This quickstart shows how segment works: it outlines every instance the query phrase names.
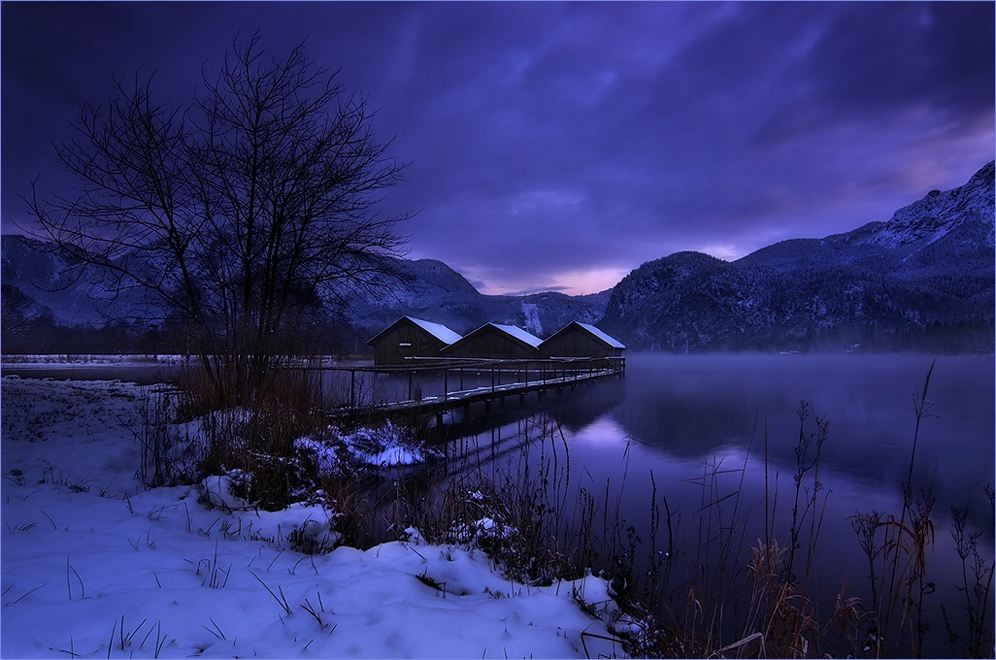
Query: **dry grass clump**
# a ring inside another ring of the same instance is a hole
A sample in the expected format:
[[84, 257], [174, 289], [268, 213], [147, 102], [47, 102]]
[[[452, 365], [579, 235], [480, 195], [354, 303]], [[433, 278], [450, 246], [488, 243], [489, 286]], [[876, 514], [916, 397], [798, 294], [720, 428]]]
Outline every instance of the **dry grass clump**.
[[301, 370], [282, 370], [273, 373], [264, 386], [250, 395], [240, 407], [203, 412], [203, 406], [211, 406], [214, 389], [203, 379], [188, 376], [178, 410], [179, 414], [199, 412], [203, 444], [199, 457], [199, 472], [205, 475], [235, 472], [246, 476], [246, 500], [266, 510], [278, 510], [306, 496], [314, 483], [294, 447], [295, 440], [320, 430], [325, 426], [316, 392], [315, 380], [309, 372]]
[[142, 437], [143, 456], [140, 475], [150, 487], [196, 482], [209, 475], [231, 475], [237, 496], [264, 510], [279, 510], [294, 502], [315, 498], [329, 477], [321, 474], [295, 443], [304, 436], [320, 442], [334, 442], [323, 411], [325, 395], [317, 372], [300, 369], [277, 370], [255, 391], [242, 393], [240, 406], [225, 405], [234, 398], [223, 396], [201, 370], [190, 367], [179, 374], [174, 387], [151, 393], [146, 401]]
[[573, 524], [568, 511], [569, 453], [561, 433], [557, 439], [548, 419], [537, 424], [530, 423], [517, 449], [506, 460], [479, 460], [474, 467], [442, 464], [414, 479], [402, 483], [393, 491], [387, 528], [399, 533], [413, 526], [429, 542], [473, 546], [487, 553], [508, 578], [530, 585], [550, 584], [554, 579], [571, 579], [582, 576], [587, 550], [592, 544], [591, 536]]

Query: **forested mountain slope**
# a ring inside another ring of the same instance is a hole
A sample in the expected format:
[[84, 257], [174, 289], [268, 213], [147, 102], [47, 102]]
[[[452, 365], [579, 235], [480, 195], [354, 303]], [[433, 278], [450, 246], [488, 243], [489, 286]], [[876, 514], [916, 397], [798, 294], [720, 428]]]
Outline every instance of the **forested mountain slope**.
[[766, 349], [832, 349], [897, 350], [921, 348], [991, 352], [993, 347], [994, 273], [994, 163], [988, 163], [963, 186], [947, 191], [932, 191], [922, 199], [897, 211], [889, 221], [871, 223], [850, 232], [819, 239], [786, 240], [729, 263], [698, 253], [679, 253], [641, 265], [614, 287], [601, 327], [637, 349], [680, 351]]

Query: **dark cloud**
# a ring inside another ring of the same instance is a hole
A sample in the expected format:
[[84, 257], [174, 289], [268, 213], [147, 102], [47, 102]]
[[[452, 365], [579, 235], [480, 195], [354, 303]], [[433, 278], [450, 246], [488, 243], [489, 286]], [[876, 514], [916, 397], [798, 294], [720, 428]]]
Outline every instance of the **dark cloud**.
[[308, 53], [321, 64], [339, 69], [342, 83], [365, 94], [378, 114], [374, 126], [399, 160], [410, 163], [406, 183], [389, 192], [384, 213], [420, 212], [408, 225], [413, 256], [442, 259], [495, 292], [604, 287], [643, 261], [691, 248], [731, 259], [779, 239], [836, 233], [888, 215], [932, 189], [958, 186], [994, 155], [993, 3], [349, 3], [124, 3], [3, 3], [3, 207], [5, 231], [10, 218], [24, 218], [15, 196], [39, 173], [55, 187], [61, 186], [50, 144], [67, 136], [66, 119], [82, 101], [100, 101], [109, 93], [111, 76], [154, 71], [161, 93], [187, 100], [202, 70], [212, 71], [235, 38], [258, 31], [275, 54], [306, 38]]
[[820, 100], [832, 108], [857, 112], [902, 112], [912, 103], [958, 113], [991, 109], [993, 101], [991, 90], [992, 77], [994, 4], [988, 3], [975, 5], [954, 2], [930, 4], [873, 5], [869, 10], [861, 6], [848, 6], [839, 10], [824, 35], [815, 46], [801, 75], [810, 76], [821, 86]]

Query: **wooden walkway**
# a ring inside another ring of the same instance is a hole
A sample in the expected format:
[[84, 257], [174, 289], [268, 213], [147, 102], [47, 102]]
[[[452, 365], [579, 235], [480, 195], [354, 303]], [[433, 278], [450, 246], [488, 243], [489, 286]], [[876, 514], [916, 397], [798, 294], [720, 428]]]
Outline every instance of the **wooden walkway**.
[[[349, 373], [350, 400], [348, 404], [329, 412], [330, 418], [415, 417], [434, 414], [440, 424], [444, 412], [463, 408], [465, 418], [469, 416], [471, 404], [483, 403], [485, 415], [490, 413], [493, 401], [503, 406], [506, 398], [518, 396], [521, 405], [529, 393], [537, 393], [541, 398], [549, 390], [558, 390], [625, 374], [625, 357], [607, 358], [570, 358], [539, 360], [505, 360], [461, 359], [443, 360], [415, 359], [410, 365], [369, 367], [336, 367], [327, 369]], [[358, 399], [357, 374], [387, 375], [404, 390], [404, 381], [407, 380], [407, 397], [400, 396], [393, 402], [361, 403]], [[421, 388], [426, 379], [431, 379], [438, 393], [423, 396]], [[465, 388], [468, 381], [474, 386]]]

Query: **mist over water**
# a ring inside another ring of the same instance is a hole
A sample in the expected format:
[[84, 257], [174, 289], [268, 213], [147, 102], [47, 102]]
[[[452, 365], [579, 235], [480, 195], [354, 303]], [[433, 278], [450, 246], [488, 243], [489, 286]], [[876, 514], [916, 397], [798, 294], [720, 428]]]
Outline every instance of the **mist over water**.
[[[787, 472], [793, 469], [799, 430], [798, 410], [802, 401], [808, 402], [813, 415], [829, 421], [829, 439], [824, 446], [822, 467], [858, 486], [886, 489], [900, 488], [906, 477], [916, 428], [914, 401], [922, 393], [933, 356], [900, 355], [729, 355], [695, 356], [642, 355], [629, 358], [623, 403], [592, 424], [603, 429], [603, 442], [632, 440], [646, 446], [649, 455], [695, 461], [753, 449], [754, 456], [762, 456], [766, 435], [770, 466]], [[946, 504], [964, 506], [977, 500], [983, 486], [993, 482], [994, 450], [994, 362], [991, 356], [938, 356], [927, 392], [928, 414], [921, 424], [915, 467], [914, 488], [928, 487], [933, 476], [936, 496]], [[597, 434], [594, 429], [578, 428], [582, 437]]]
[[[570, 451], [576, 487], [608, 495], [611, 507], [618, 499], [621, 515], [647, 539], [653, 487], [656, 483], [658, 507], [666, 496], [677, 532], [676, 545], [690, 548], [697, 544], [702, 511], [715, 512], [709, 505], [725, 497], [722, 514], [726, 523], [736, 523], [739, 552], [733, 563], [742, 569], [752, 546], [764, 537], [765, 509], [773, 510], [771, 533], [784, 546], [795, 489], [796, 449], [800, 435], [800, 405], [805, 400], [811, 413], [803, 431], [815, 432], [815, 416], [829, 422], [818, 471], [820, 511], [814, 575], [821, 598], [834, 598], [846, 579], [850, 594], [867, 596], [867, 562], [849, 522], [851, 515], [876, 511], [899, 516], [916, 433], [915, 402], [922, 394], [934, 357], [915, 355], [673, 355], [647, 354], [628, 357], [626, 379], [581, 389], [559, 401], [555, 412]], [[934, 632], [926, 640], [934, 653], [946, 652], [946, 634], [937, 608], [943, 601], [954, 607], [961, 570], [950, 534], [950, 507], [969, 507], [969, 528], [983, 530], [983, 553], [992, 560], [992, 515], [983, 488], [994, 481], [994, 361], [992, 356], [941, 356], [936, 359], [927, 394], [928, 409], [920, 427], [914, 464], [913, 491], [937, 499], [932, 512], [936, 539], [929, 558], [929, 578], [937, 583], [937, 592], [926, 600], [934, 616]], [[812, 517], [806, 521], [805, 536], [810, 536]], [[812, 472], [803, 481], [811, 488]]]
[[[697, 356], [639, 355], [628, 358], [625, 382], [599, 385], [563, 401], [559, 412], [574, 459], [587, 466], [589, 474], [619, 480], [628, 469], [628, 499], [640, 499], [635, 492], [653, 469], [659, 489], [697, 494], [686, 486], [716, 464], [730, 470], [747, 464], [746, 494], [756, 485], [758, 502], [763, 496], [766, 453], [769, 486], [778, 485], [784, 500], [791, 486], [800, 431], [799, 409], [804, 400], [812, 413], [804, 431], [815, 432], [814, 416], [828, 421], [828, 438], [822, 449], [819, 479], [830, 491], [828, 510], [839, 509], [845, 516], [874, 509], [899, 513], [917, 426], [913, 399], [921, 395], [933, 356], [897, 355], [715, 355]], [[913, 472], [914, 493], [932, 489], [936, 515], [947, 516], [952, 506], [970, 508], [970, 522], [981, 529], [990, 527], [983, 487], [994, 482], [994, 362], [992, 356], [941, 356], [936, 359], [927, 394], [928, 410], [920, 426]], [[617, 400], [608, 410], [598, 409], [598, 399]]]

